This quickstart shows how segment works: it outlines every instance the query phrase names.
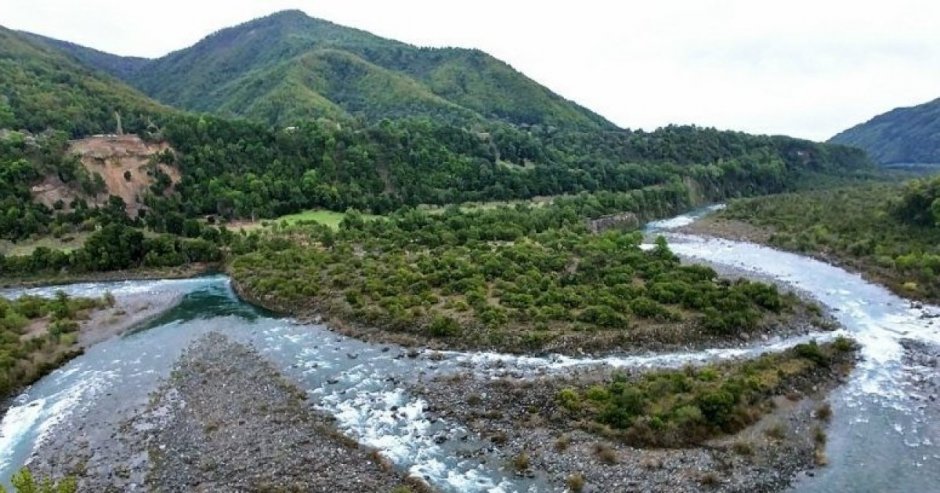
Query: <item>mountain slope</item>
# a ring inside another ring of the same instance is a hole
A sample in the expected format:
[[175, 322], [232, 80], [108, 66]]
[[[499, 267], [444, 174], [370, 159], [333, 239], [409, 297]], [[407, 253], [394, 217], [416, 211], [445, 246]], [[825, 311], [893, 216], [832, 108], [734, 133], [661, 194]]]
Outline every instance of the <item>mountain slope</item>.
[[[202, 99], [218, 98], [213, 111], [230, 115], [247, 115], [258, 121], [193, 114], [164, 107], [101, 71], [85, 67], [78, 59], [116, 64], [115, 58], [60, 52], [53, 44], [0, 29], [0, 171], [0, 213], [0, 235], [14, 240], [48, 232], [60, 225], [120, 219], [127, 208], [148, 211], [143, 220], [153, 230], [179, 232], [184, 219], [210, 215], [228, 218], [271, 217], [313, 208], [367, 210], [382, 213], [406, 206], [594, 193], [615, 194], [651, 188], [685, 196], [690, 202], [784, 190], [803, 174], [849, 174], [869, 164], [862, 150], [781, 137], [758, 136], [694, 127], [667, 127], [654, 132], [604, 131], [572, 121], [583, 115], [576, 106], [550, 106], [560, 99], [508, 69], [490, 63], [486, 54], [467, 50], [388, 50], [384, 40], [374, 49], [372, 35], [324, 23], [326, 31], [359, 48], [352, 50], [327, 45], [290, 51], [296, 37], [280, 35], [284, 56], [267, 58], [273, 45], [244, 43], [241, 35], [226, 45], [235, 58], [209, 57], [206, 62], [227, 63], [239, 76], [220, 79]], [[144, 142], [168, 145], [173, 150], [146, 157], [147, 165], [105, 170], [118, 186], [140, 178], [143, 185], [100, 208], [86, 207], [60, 197], [36, 197], [36, 187], [61, 183], [94, 198], [116, 188], [71, 157], [66, 133], [44, 131], [51, 128], [68, 132], [72, 138], [114, 131], [118, 111], [126, 131], [139, 134]], [[487, 117], [495, 115], [522, 121], [528, 118], [566, 122], [564, 127], [508, 125]], [[205, 82], [224, 73], [192, 67], [194, 78]], [[235, 63], [249, 58], [264, 61], [262, 68], [245, 68]], [[180, 171], [178, 178], [154, 165], [162, 163]], [[630, 200], [617, 206], [628, 210], [639, 205]], [[287, 15], [291, 19], [308, 25], [310, 18]], [[545, 106], [527, 105], [542, 96]], [[510, 96], [518, 92], [532, 97], [518, 100]], [[320, 121], [320, 115], [348, 122]], [[493, 87], [491, 98], [479, 89]], [[270, 125], [300, 119], [295, 125]]]
[[369, 120], [419, 115], [449, 118], [457, 117], [467, 121], [482, 117], [476, 113], [449, 101], [433, 93], [420, 83], [399, 73], [382, 68], [346, 51], [324, 48], [310, 51], [265, 71], [254, 72], [222, 86], [210, 93], [210, 97], [225, 102], [215, 108], [215, 112], [228, 116], [246, 116], [252, 119], [270, 124], [325, 116], [331, 118], [362, 116]]
[[125, 129], [135, 131], [145, 128], [152, 116], [171, 111], [119, 81], [85, 67], [52, 48], [16, 32], [0, 27], [0, 128], [14, 128], [38, 132], [50, 128], [67, 131], [74, 136], [111, 132], [115, 129], [115, 111], [120, 114]]
[[447, 48], [421, 48], [310, 17], [299, 11], [285, 11], [216, 32], [190, 47], [151, 61], [123, 60], [61, 42], [59, 47], [84, 63], [121, 78], [161, 102], [184, 109], [255, 118], [267, 123], [290, 123], [301, 117], [364, 117], [373, 121], [386, 117], [427, 116], [462, 123], [494, 119], [517, 124], [540, 124], [578, 130], [616, 129], [614, 125], [598, 115], [552, 92], [504, 63], [478, 50]]
[[127, 79], [151, 60], [141, 57], [128, 57], [111, 54], [66, 41], [59, 40], [27, 32], [20, 32], [18, 33], [35, 43], [42, 44], [71, 56], [84, 65], [98, 69], [120, 79]]
[[854, 146], [864, 149], [873, 159], [882, 164], [909, 163], [940, 163], [940, 98], [933, 101], [912, 107], [898, 108], [875, 117], [867, 122], [846, 130], [833, 137], [829, 142]]

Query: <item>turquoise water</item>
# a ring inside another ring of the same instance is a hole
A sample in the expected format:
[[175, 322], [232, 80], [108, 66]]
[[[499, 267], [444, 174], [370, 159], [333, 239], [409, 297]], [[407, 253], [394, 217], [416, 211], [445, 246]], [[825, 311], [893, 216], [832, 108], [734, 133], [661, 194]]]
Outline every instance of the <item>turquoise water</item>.
[[[404, 470], [423, 476], [445, 491], [547, 491], [544, 481], [517, 478], [501, 466], [456, 458], [456, 450], [474, 445], [451, 439], [437, 444], [436, 435], [458, 437], [465, 431], [457, 424], [427, 419], [424, 402], [409, 394], [402, 384], [463, 368], [486, 374], [514, 374], [551, 373], [576, 366], [607, 365], [622, 367], [674, 366], [756, 354], [788, 347], [814, 336], [766, 341], [752, 347], [683, 353], [618, 355], [603, 358], [523, 357], [502, 354], [445, 352], [442, 358], [407, 358], [402, 348], [367, 343], [337, 335], [318, 325], [305, 325], [258, 310], [236, 299], [225, 276], [195, 279], [81, 284], [28, 291], [49, 296], [58, 288], [76, 295], [99, 295], [110, 290], [116, 297], [165, 292], [186, 293], [180, 305], [122, 337], [103, 342], [38, 382], [19, 397], [0, 423], [0, 481], [25, 464], [45, 437], [102, 421], [102, 417], [131, 414], [146, 404], [148, 394], [167, 376], [176, 358], [193, 339], [209, 331], [218, 331], [255, 347], [308, 392], [314, 405], [337, 418], [337, 425], [349, 435], [380, 450]], [[834, 411], [827, 448], [830, 465], [796, 482], [794, 492], [940, 491], [940, 434], [930, 415], [935, 408], [908, 383], [910, 373], [924, 370], [904, 366], [900, 341], [907, 338], [940, 345], [940, 328], [922, 314], [940, 311], [933, 307], [912, 308], [908, 302], [856, 275], [811, 259], [747, 243], [698, 238], [671, 233], [669, 229], [688, 223], [705, 210], [652, 224], [647, 231], [668, 235], [674, 251], [685, 258], [730, 266], [786, 282], [810, 294], [833, 310], [849, 334], [861, 343], [863, 359], [847, 383], [831, 397]], [[16, 290], [2, 293], [8, 297], [23, 293]], [[833, 334], [814, 334], [822, 339]]]

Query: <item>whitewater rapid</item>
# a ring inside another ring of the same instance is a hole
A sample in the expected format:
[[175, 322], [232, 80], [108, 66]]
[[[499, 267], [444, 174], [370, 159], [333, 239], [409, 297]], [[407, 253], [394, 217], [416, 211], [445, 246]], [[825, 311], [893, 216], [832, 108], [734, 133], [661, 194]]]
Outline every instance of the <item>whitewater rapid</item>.
[[340, 336], [319, 325], [305, 325], [257, 310], [239, 301], [224, 276], [177, 280], [89, 283], [0, 292], [4, 296], [27, 294], [50, 296], [58, 289], [77, 296], [99, 296], [108, 291], [118, 298], [168, 291], [188, 293], [180, 307], [126, 336], [103, 342], [41, 380], [15, 399], [0, 423], [0, 481], [5, 482], [54, 433], [63, 432], [112, 413], [130, 412], [166, 377], [179, 354], [196, 337], [215, 330], [255, 347], [309, 393], [317, 408], [335, 417], [338, 429], [361, 442], [376, 448], [400, 467], [427, 479], [443, 491], [545, 491], [548, 484], [539, 478], [519, 478], [497, 466], [472, 459], [457, 459], [455, 440], [438, 440], [443, 431], [452, 437], [467, 434], [462, 425], [428, 418], [427, 403], [403, 390], [416, 379], [469, 370], [485, 376], [513, 375], [522, 378], [590, 366], [625, 368], [678, 367], [783, 350], [798, 343], [847, 335], [860, 342], [862, 359], [848, 381], [832, 397], [834, 414], [827, 448], [831, 465], [796, 483], [795, 492], [884, 491], [903, 485], [906, 491], [935, 491], [940, 481], [940, 437], [930, 418], [931, 408], [911, 398], [910, 374], [917, 369], [905, 366], [903, 339], [940, 345], [940, 328], [928, 317], [940, 312], [936, 307], [914, 305], [857, 275], [812, 259], [748, 243], [681, 235], [670, 230], [690, 223], [706, 210], [650, 224], [647, 232], [666, 235], [674, 252], [686, 260], [727, 266], [784, 282], [826, 305], [845, 328], [838, 331], [759, 341], [744, 347], [683, 352], [618, 355], [603, 357], [523, 356], [486, 352], [443, 352], [411, 359], [403, 348], [368, 343]]

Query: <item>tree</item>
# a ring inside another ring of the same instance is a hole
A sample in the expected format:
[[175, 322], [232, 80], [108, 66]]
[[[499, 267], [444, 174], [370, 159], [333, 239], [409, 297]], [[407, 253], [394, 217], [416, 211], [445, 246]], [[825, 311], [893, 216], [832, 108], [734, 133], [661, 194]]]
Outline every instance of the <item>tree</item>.
[[[15, 473], [11, 479], [11, 483], [14, 488], [13, 493], [75, 493], [77, 490], [77, 483], [74, 478], [68, 477], [56, 482], [48, 478], [40, 481], [34, 478], [28, 469], [24, 468]], [[0, 485], [0, 493], [4, 493], [7, 491]]]
[[90, 236], [87, 240], [82, 250], [86, 253], [84, 260], [91, 265], [82, 266], [91, 270], [116, 270], [136, 267], [142, 259], [144, 251], [143, 247], [144, 237], [140, 231], [122, 224], [109, 224]]

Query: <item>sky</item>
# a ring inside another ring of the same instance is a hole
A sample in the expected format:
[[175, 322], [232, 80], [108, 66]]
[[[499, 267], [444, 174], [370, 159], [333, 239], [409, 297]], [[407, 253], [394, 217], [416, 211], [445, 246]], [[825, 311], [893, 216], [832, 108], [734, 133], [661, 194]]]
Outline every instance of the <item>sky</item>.
[[656, 0], [580, 0], [576, 1], [482, 0], [455, 2], [440, 0], [161, 0], [157, 2], [98, 0], [0, 0], [0, 26], [30, 31], [117, 54], [155, 57], [189, 46], [213, 31], [284, 9], [300, 9], [310, 15], [421, 46], [453, 46], [479, 48], [503, 60], [550, 89], [593, 110], [622, 127], [652, 129], [672, 123], [687, 124], [825, 140], [840, 131], [895, 107], [912, 105], [940, 98], [940, 3], [936, 0]]

